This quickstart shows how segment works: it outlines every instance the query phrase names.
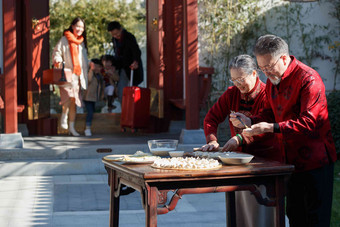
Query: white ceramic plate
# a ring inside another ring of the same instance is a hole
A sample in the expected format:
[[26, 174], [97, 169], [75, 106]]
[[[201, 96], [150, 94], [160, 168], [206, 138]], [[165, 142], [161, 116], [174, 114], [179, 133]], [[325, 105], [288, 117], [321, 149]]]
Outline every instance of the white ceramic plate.
[[105, 160], [110, 161], [118, 162], [122, 162], [130, 164], [152, 164], [155, 160], [159, 158], [160, 157], [154, 156], [143, 156], [125, 155], [109, 155], [104, 157]]
[[108, 156], [104, 156], [104, 159], [108, 161], [112, 161], [119, 162], [123, 161], [124, 157], [128, 155], [106, 155]]
[[254, 156], [249, 154], [237, 153], [228, 153], [230, 154], [226, 154], [219, 156], [219, 158], [223, 163], [228, 164], [237, 165], [249, 163], [253, 158]]

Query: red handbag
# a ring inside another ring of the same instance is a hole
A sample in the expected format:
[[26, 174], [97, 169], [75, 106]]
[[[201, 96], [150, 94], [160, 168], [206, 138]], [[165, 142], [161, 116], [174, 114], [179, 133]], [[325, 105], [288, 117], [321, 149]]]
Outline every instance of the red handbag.
[[64, 66], [64, 62], [62, 65], [62, 68], [54, 68], [48, 69], [43, 71], [43, 84], [49, 84], [64, 85], [68, 84], [71, 85], [72, 77], [72, 73], [71, 69], [65, 69]]

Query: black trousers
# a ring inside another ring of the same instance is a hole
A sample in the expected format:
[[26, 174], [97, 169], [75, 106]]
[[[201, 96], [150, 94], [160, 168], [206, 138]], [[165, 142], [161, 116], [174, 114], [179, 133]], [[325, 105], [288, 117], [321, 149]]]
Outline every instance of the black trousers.
[[288, 182], [287, 195], [287, 215], [289, 219], [290, 227], [330, 227], [333, 187], [334, 167], [334, 163], [330, 164], [320, 168], [298, 173], [293, 173]]

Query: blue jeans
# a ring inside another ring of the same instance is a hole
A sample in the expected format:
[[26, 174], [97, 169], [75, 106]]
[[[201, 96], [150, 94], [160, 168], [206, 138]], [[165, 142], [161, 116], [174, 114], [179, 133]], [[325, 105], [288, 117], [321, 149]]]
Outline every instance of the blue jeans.
[[85, 101], [84, 99], [85, 106], [87, 111], [86, 120], [86, 126], [89, 127], [92, 125], [93, 113], [94, 115], [95, 107], [95, 102], [91, 101]]
[[118, 99], [120, 103], [122, 103], [123, 91], [124, 87], [129, 86], [129, 81], [128, 77], [127, 77], [124, 69], [121, 69], [120, 72], [120, 77], [119, 81], [117, 85], [118, 95]]

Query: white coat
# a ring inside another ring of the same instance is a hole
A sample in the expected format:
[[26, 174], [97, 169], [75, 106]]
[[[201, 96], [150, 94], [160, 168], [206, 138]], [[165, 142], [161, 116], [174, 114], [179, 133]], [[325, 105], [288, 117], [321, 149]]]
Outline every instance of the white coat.
[[[65, 66], [65, 68], [69, 68], [73, 71], [73, 66], [71, 54], [68, 41], [66, 37], [64, 35], [59, 41], [55, 47], [52, 55], [53, 63], [60, 62], [64, 62]], [[81, 88], [85, 90], [87, 89], [88, 79], [88, 71], [89, 67], [87, 55], [87, 51], [83, 42], [78, 46], [79, 54], [79, 62], [82, 69], [81, 71], [80, 80], [80, 84]]]

